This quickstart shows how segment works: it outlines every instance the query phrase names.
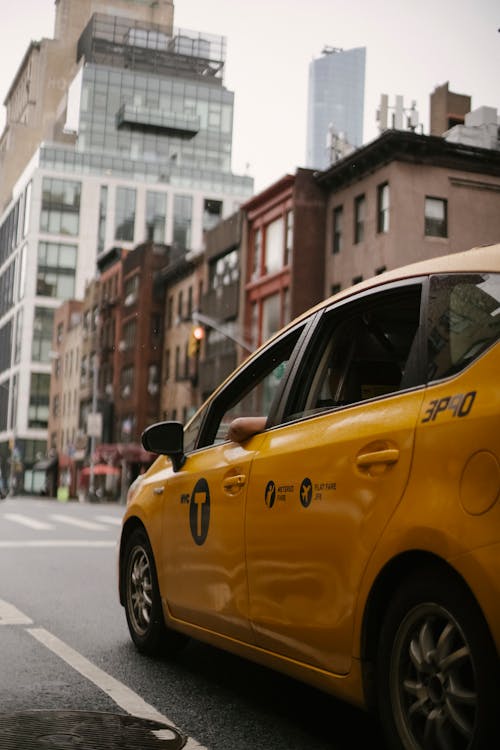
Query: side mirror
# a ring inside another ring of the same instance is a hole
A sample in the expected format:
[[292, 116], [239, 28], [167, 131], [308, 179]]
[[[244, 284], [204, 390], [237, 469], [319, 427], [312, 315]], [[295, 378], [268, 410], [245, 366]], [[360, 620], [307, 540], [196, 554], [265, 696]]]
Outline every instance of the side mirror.
[[141, 439], [143, 447], [148, 451], [168, 456], [172, 462], [174, 472], [180, 471], [185, 462], [186, 458], [183, 447], [184, 433], [184, 429], [182, 423], [174, 421], [167, 421], [153, 424], [146, 428], [142, 434]]

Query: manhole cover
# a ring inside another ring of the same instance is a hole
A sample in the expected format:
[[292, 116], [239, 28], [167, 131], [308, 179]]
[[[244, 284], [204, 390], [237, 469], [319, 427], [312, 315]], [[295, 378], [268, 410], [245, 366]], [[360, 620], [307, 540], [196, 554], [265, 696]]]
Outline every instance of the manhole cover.
[[168, 725], [127, 715], [123, 715], [95, 712], [61, 711], [29, 711], [0, 715], [0, 750], [16, 750], [20, 748], [33, 750], [179, 750], [184, 747], [186, 740], [177, 730]]

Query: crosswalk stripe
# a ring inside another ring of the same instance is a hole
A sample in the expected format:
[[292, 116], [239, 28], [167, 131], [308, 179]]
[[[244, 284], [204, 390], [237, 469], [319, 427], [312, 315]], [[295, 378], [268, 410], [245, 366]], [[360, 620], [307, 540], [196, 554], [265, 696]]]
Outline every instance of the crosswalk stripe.
[[23, 525], [36, 530], [50, 530], [55, 528], [53, 525], [46, 522], [40, 521], [22, 514], [10, 513], [6, 513], [3, 518]]
[[78, 527], [84, 529], [88, 530], [101, 531], [106, 530], [106, 526], [98, 523], [93, 522], [75, 518], [70, 516], [59, 514], [51, 514], [50, 518], [59, 522]]
[[95, 517], [100, 522], [116, 525], [121, 525], [122, 519], [119, 517], [107, 515], [100, 515]]
[[3, 600], [0, 600], [0, 625], [28, 625], [34, 622], [11, 604]]

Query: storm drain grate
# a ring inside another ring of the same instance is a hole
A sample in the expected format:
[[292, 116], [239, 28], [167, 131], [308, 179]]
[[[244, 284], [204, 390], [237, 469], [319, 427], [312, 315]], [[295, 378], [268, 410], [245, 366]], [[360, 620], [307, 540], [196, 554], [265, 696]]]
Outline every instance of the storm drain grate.
[[0, 750], [179, 750], [185, 746], [187, 738], [182, 736], [177, 730], [168, 725], [127, 715], [93, 712], [65, 711], [35, 711], [0, 714]]

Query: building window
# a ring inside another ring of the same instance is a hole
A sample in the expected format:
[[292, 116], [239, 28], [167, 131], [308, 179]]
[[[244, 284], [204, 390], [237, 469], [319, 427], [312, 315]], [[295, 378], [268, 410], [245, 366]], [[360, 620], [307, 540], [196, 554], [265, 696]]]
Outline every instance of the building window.
[[123, 335], [122, 340], [122, 346], [121, 348], [126, 350], [134, 348], [136, 341], [137, 327], [137, 323], [135, 319], [134, 319], [124, 323], [122, 331]]
[[75, 236], [79, 234], [79, 217], [80, 205], [81, 183], [52, 178], [44, 178], [42, 189], [42, 208], [40, 218], [40, 230], [52, 234], [63, 234]]
[[136, 190], [131, 188], [118, 187], [116, 191], [115, 224], [115, 240], [134, 241], [135, 210], [136, 212]]
[[192, 197], [184, 195], [174, 195], [173, 239], [174, 245], [180, 248], [188, 249], [191, 245], [192, 215]]
[[366, 203], [365, 196], [361, 195], [355, 199], [354, 208], [354, 243], [356, 244], [362, 242], [364, 238]]
[[270, 336], [279, 330], [281, 326], [281, 300], [279, 294], [275, 294], [264, 299], [262, 303], [262, 340], [263, 342], [270, 338]]
[[272, 222], [266, 227], [265, 234], [265, 270], [266, 274], [271, 274], [282, 270], [284, 263], [284, 222], [283, 217], [280, 217]]
[[262, 250], [262, 232], [260, 228], [255, 231], [254, 236], [253, 251], [252, 274], [252, 279], [260, 278], [261, 272]]
[[354, 285], [359, 283], [363, 281], [363, 276], [361, 275], [359, 275], [352, 278], [352, 284]]
[[49, 407], [50, 374], [32, 373], [31, 377], [28, 416], [28, 428], [38, 428], [47, 429], [48, 425]]
[[77, 262], [77, 247], [73, 245], [45, 242], [40, 242], [38, 248], [38, 260], [36, 293], [40, 296], [54, 297], [60, 299], [70, 299], [74, 297], [76, 268]]
[[134, 386], [134, 369], [133, 365], [128, 365], [121, 369], [120, 376], [120, 392], [121, 398], [125, 399], [131, 397]]
[[289, 266], [292, 260], [293, 244], [293, 224], [294, 216], [293, 211], [289, 210], [286, 214], [286, 233], [285, 250], [284, 265]]
[[341, 291], [341, 285], [340, 283], [336, 283], [331, 285], [330, 293], [332, 296], [335, 295]]
[[334, 254], [341, 252], [342, 248], [342, 242], [343, 236], [342, 232], [343, 228], [343, 206], [339, 206], [333, 209], [333, 247], [332, 249]]
[[425, 197], [425, 236], [448, 237], [447, 218], [447, 200], [431, 197]]
[[52, 309], [36, 307], [34, 314], [32, 349], [32, 360], [39, 362], [49, 362], [49, 353], [51, 348], [54, 314]]
[[99, 208], [98, 231], [98, 251], [103, 251], [105, 246], [106, 224], [107, 210], [108, 190], [107, 186], [101, 186], [100, 191]]
[[215, 262], [210, 263], [209, 268], [209, 283], [210, 289], [215, 290], [222, 287], [226, 287], [238, 281], [239, 277], [239, 255], [237, 250], [233, 250], [218, 258]]
[[385, 265], [383, 266], [381, 266], [375, 269], [375, 275], [379, 275], [383, 273], [387, 270]]
[[209, 230], [218, 224], [221, 219], [223, 203], [220, 200], [206, 199], [204, 200], [203, 223], [203, 230], [205, 231]]
[[170, 295], [168, 299], [167, 308], [167, 316], [166, 325], [167, 329], [171, 329], [173, 322], [173, 303], [174, 305], [173, 295]]
[[166, 193], [148, 192], [146, 195], [146, 240], [162, 244], [165, 240], [166, 212]]
[[170, 378], [170, 349], [165, 350], [164, 359], [164, 381], [167, 382]]
[[377, 231], [380, 233], [387, 233], [389, 230], [389, 203], [390, 199], [389, 190], [389, 183], [385, 183], [377, 187]]

